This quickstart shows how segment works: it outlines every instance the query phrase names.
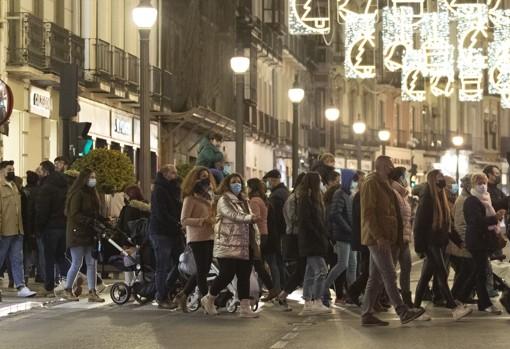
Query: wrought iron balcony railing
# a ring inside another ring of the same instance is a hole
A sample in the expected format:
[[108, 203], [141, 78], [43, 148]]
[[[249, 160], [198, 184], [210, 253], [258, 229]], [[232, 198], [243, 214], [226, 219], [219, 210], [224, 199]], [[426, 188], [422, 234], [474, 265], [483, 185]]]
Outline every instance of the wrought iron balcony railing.
[[43, 21], [39, 18], [28, 13], [20, 13], [8, 18], [8, 36], [7, 65], [27, 65], [44, 71], [46, 64], [44, 46], [44, 39], [45, 33]]

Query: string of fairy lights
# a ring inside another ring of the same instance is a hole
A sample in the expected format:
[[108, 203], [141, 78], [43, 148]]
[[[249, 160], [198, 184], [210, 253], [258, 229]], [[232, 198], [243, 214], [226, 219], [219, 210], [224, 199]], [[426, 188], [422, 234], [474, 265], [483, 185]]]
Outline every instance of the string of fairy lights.
[[[510, 108], [510, 10], [500, 9], [502, 0], [475, 0], [471, 3], [458, 4], [456, 0], [437, 0], [433, 10], [427, 11], [427, 0], [388, 0], [387, 6], [379, 8], [370, 0], [366, 1], [363, 9], [357, 11], [353, 5], [361, 3], [356, 0], [289, 0], [288, 27], [291, 35], [329, 35], [335, 22], [334, 17], [343, 25], [345, 58], [344, 66], [347, 79], [372, 79], [376, 77], [375, 60], [370, 57], [378, 47], [377, 30], [378, 21], [381, 21], [382, 51], [384, 69], [393, 72], [401, 72], [401, 89], [402, 99], [408, 101], [424, 101], [427, 96], [427, 87], [432, 95], [450, 97], [457, 86], [459, 100], [465, 102], [476, 102], [483, 99], [485, 85], [490, 95], [500, 95], [502, 108]], [[484, 77], [487, 70], [487, 82]]]

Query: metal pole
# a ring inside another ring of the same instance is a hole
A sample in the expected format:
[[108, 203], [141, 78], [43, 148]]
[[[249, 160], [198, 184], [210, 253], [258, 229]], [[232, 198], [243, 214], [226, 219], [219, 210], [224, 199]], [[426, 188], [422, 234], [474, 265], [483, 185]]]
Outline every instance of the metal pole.
[[361, 135], [358, 135], [357, 138], [356, 142], [357, 146], [356, 148], [357, 152], [357, 169], [360, 170], [361, 170], [362, 153], [361, 148]]
[[243, 101], [244, 93], [244, 87], [243, 74], [237, 74], [236, 77], [236, 138], [236, 172], [240, 174], [244, 177], [245, 167], [245, 150], [244, 127], [244, 115], [243, 110], [244, 105]]
[[330, 153], [333, 153], [331, 154], [336, 155], [335, 152], [336, 148], [335, 131], [335, 126], [334, 122], [331, 123], [330, 136]]
[[385, 156], [386, 154], [386, 146], [385, 142], [382, 142], [382, 155]]
[[149, 71], [149, 48], [150, 30], [146, 29], [139, 29], [140, 39], [140, 146], [139, 177], [142, 191], [145, 197], [149, 199], [151, 192], [151, 171], [150, 136], [150, 112], [149, 89], [150, 80]]
[[458, 184], [460, 179], [459, 168], [459, 162], [460, 150], [458, 147], [456, 150], [456, 182]]
[[299, 124], [298, 107], [298, 103], [293, 103], [293, 117], [292, 140], [292, 165], [293, 185], [294, 187], [297, 180], [299, 169], [299, 155], [298, 151], [299, 147]]

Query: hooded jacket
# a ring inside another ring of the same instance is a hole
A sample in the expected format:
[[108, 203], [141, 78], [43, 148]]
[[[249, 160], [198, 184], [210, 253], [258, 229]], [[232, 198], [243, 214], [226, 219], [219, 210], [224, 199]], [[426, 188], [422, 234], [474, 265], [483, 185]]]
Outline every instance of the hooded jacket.
[[69, 197], [67, 209], [66, 211], [67, 215], [67, 230], [66, 241], [68, 247], [94, 246], [96, 239], [96, 233], [93, 228], [93, 224], [94, 220], [100, 217], [100, 206], [99, 199], [95, 190], [85, 186]]
[[345, 192], [343, 188], [339, 188], [334, 193], [331, 205], [327, 210], [328, 229], [331, 239], [335, 241], [352, 242], [352, 201], [349, 195]]
[[117, 225], [120, 230], [124, 232], [129, 233], [130, 232], [129, 223], [137, 220], [143, 218], [149, 218], [150, 214], [151, 208], [149, 204], [142, 201], [134, 200], [130, 200], [128, 204], [123, 207], [120, 213], [119, 218]]
[[150, 234], [167, 236], [172, 237], [178, 237], [182, 232], [180, 221], [181, 211], [182, 205], [180, 201], [181, 191], [177, 180], [168, 181], [161, 173], [158, 173], [154, 184], [154, 188], [151, 195], [151, 211], [149, 228]]
[[402, 219], [403, 229], [403, 241], [408, 244], [412, 238], [412, 222], [411, 224], [412, 216], [412, 211], [411, 206], [408, 200], [409, 191], [399, 183], [395, 181], [392, 182], [392, 187], [395, 191], [400, 207], [400, 211]]
[[224, 155], [217, 147], [213, 145], [207, 137], [202, 139], [199, 145], [196, 166], [203, 166], [207, 168], [215, 168], [215, 163], [224, 161]]
[[65, 176], [61, 173], [55, 171], [42, 179], [40, 188], [36, 200], [35, 208], [36, 212], [35, 217], [35, 230], [42, 233], [45, 229], [65, 229], [66, 225], [66, 218], [64, 212], [65, 210], [66, 196], [68, 188], [68, 182]]
[[281, 254], [281, 237], [286, 234], [286, 224], [284, 214], [283, 212], [285, 203], [289, 196], [289, 191], [283, 183], [280, 183], [279, 185], [272, 189], [269, 197], [268, 214], [267, 220], [268, 226], [268, 239], [266, 251], [267, 254]]
[[329, 245], [327, 234], [327, 230], [325, 224], [325, 213], [316, 205], [312, 203], [309, 197], [299, 197], [298, 195], [297, 200], [298, 222], [297, 220], [299, 255], [300, 257], [319, 256], [326, 257], [328, 252]]

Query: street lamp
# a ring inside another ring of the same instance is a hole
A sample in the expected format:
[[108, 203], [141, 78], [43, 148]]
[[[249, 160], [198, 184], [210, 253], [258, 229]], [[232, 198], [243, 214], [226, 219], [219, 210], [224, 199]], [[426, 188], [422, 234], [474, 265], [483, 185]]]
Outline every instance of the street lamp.
[[231, 57], [230, 64], [232, 70], [236, 76], [236, 172], [244, 176], [245, 164], [245, 151], [244, 128], [244, 79], [244, 75], [249, 69], [250, 62], [249, 58], [242, 56]]
[[140, 135], [140, 148], [139, 177], [142, 191], [146, 197], [150, 197], [151, 191], [151, 167], [150, 144], [150, 115], [149, 92], [150, 77], [149, 74], [149, 50], [150, 30], [156, 22], [158, 14], [157, 9], [152, 6], [150, 0], [141, 0], [138, 6], [132, 10], [132, 17], [133, 21], [139, 30], [140, 42]]
[[298, 82], [298, 76], [296, 73], [294, 82], [292, 87], [288, 91], [288, 96], [293, 105], [293, 117], [292, 140], [292, 164], [293, 186], [295, 185], [297, 178], [299, 170], [299, 156], [298, 152], [299, 144], [299, 122], [298, 107], [299, 103], [303, 100], [305, 94], [303, 89], [299, 87]]
[[334, 123], [339, 119], [340, 113], [339, 109], [333, 106], [329, 107], [325, 110], [325, 116], [327, 120], [331, 122], [330, 135], [330, 152], [335, 155], [335, 147], [336, 143], [335, 136], [335, 128]]
[[460, 153], [460, 146], [461, 148], [464, 143], [464, 140], [462, 136], [461, 135], [457, 135], [453, 137], [452, 138], [452, 143], [456, 148], [456, 182], [459, 183], [460, 177], [459, 171]]
[[382, 144], [382, 155], [386, 155], [386, 144], [389, 140], [391, 136], [391, 135], [390, 131], [386, 129], [383, 129], [378, 132], [378, 137]]
[[366, 124], [362, 121], [360, 120], [358, 115], [358, 120], [352, 124], [354, 133], [357, 135], [356, 143], [357, 147], [357, 169], [361, 171], [361, 160], [362, 156], [361, 147], [361, 136], [365, 133], [366, 129]]

